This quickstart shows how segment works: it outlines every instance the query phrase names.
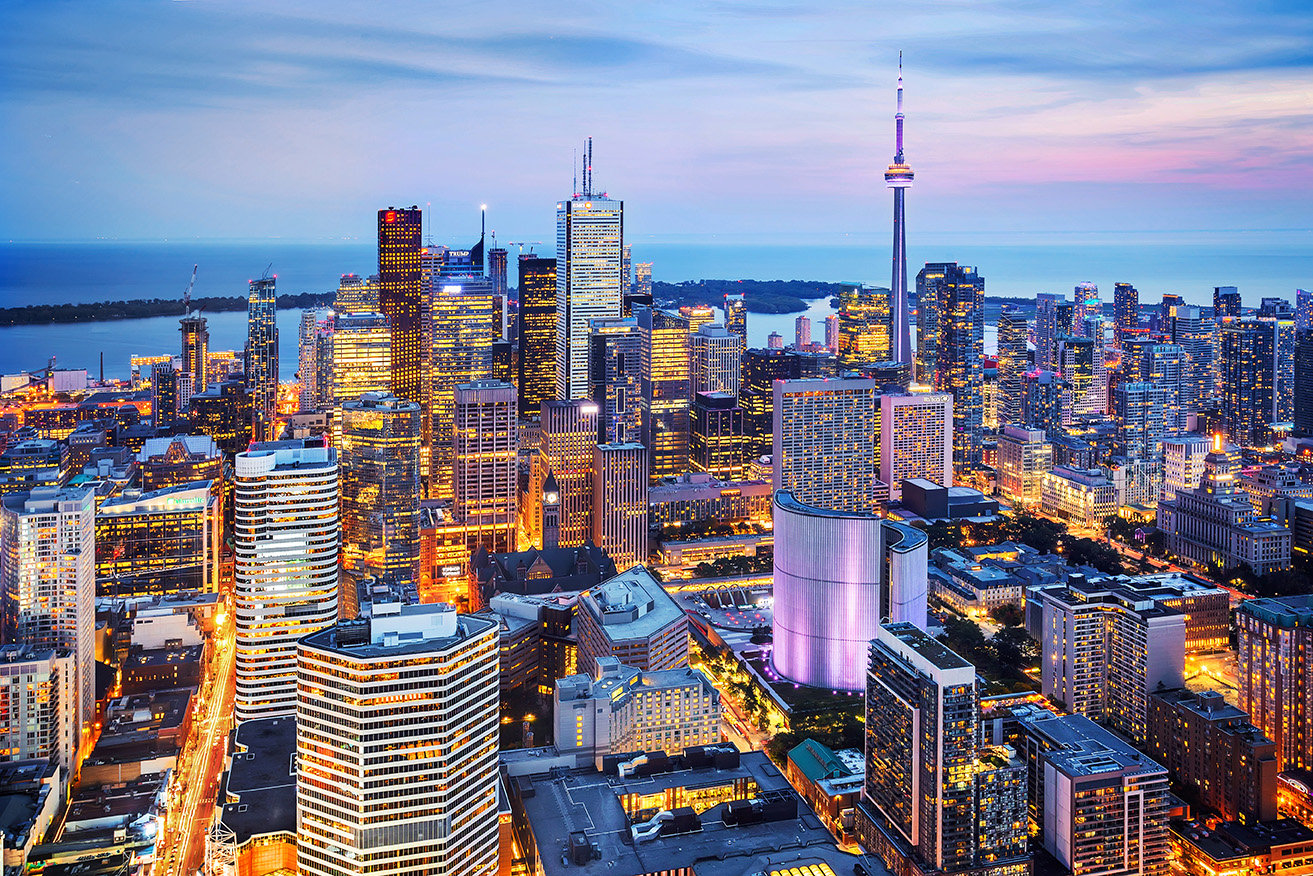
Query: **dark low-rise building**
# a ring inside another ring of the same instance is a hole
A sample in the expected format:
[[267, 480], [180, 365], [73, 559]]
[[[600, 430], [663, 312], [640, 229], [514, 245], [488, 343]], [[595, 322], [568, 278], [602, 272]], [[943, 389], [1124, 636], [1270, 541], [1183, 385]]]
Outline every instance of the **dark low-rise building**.
[[297, 873], [296, 773], [294, 767], [296, 748], [296, 720], [291, 716], [245, 720], [233, 731], [231, 764], [222, 778], [218, 799], [222, 809], [215, 841], [209, 851], [213, 856], [234, 861], [237, 873]]
[[606, 551], [587, 541], [581, 546], [548, 548], [506, 553], [491, 553], [481, 547], [471, 562], [472, 587], [479, 595], [480, 603], [485, 606], [495, 593], [513, 593], [521, 595], [540, 595], [555, 592], [578, 592], [589, 589], [616, 575], [618, 570]]

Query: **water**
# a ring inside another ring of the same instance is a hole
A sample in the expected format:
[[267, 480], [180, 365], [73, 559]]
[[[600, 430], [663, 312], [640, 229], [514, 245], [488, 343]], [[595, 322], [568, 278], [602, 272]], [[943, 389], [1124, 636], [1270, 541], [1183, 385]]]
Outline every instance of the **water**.
[[[1156, 302], [1164, 292], [1177, 292], [1193, 303], [1210, 304], [1213, 285], [1237, 285], [1251, 307], [1265, 296], [1293, 297], [1294, 288], [1313, 285], [1313, 234], [1306, 232], [1251, 232], [1245, 233], [1029, 235], [960, 234], [953, 237], [914, 237], [908, 252], [911, 266], [947, 259], [978, 266], [988, 295], [1032, 298], [1039, 291], [1067, 292], [1084, 280], [1096, 281], [1108, 302], [1114, 281], [1135, 282], [1144, 303]], [[181, 298], [194, 264], [200, 264], [194, 295], [246, 295], [246, 282], [272, 266], [281, 293], [332, 293], [341, 273], [373, 273], [377, 259], [372, 242], [296, 243], [271, 242], [0, 244], [0, 306], [18, 306], [28, 302], [86, 302], [149, 298]], [[653, 262], [653, 278], [669, 282], [707, 278], [796, 279], [888, 285], [888, 242], [883, 236], [843, 235], [773, 243], [729, 238], [633, 238], [633, 260]], [[103, 351], [106, 377], [127, 377], [131, 356], [179, 350], [177, 317], [161, 317], [144, 320], [0, 328], [0, 373], [38, 368], [54, 354], [60, 367], [84, 367], [95, 375]], [[211, 349], [241, 349], [246, 341], [244, 312], [209, 314]], [[792, 343], [796, 314], [749, 314], [749, 344], [762, 347], [773, 330]], [[296, 369], [298, 312], [279, 313], [281, 376], [291, 378]], [[823, 319], [830, 311], [826, 298], [810, 305], [814, 340], [824, 340]]]

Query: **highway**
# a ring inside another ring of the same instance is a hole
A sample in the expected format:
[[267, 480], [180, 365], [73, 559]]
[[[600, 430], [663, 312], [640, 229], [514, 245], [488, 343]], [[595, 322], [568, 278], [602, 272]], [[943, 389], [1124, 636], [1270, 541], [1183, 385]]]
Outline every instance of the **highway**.
[[198, 696], [189, 743], [179, 760], [174, 782], [177, 790], [165, 815], [159, 851], [159, 873], [163, 876], [193, 876], [203, 863], [206, 837], [217, 793], [217, 781], [224, 764], [228, 733], [231, 726], [235, 683], [235, 626], [229, 612], [220, 612], [211, 642], [211, 658]]

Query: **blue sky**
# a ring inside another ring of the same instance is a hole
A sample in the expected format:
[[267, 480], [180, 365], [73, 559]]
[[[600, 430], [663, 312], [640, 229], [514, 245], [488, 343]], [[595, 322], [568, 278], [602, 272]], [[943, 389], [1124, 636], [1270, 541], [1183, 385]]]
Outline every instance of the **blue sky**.
[[500, 239], [549, 239], [556, 200], [570, 194], [573, 151], [591, 134], [598, 186], [626, 200], [630, 236], [769, 240], [887, 232], [890, 200], [880, 177], [892, 153], [893, 88], [899, 49], [906, 59], [908, 157], [918, 176], [908, 206], [910, 226], [926, 234], [1309, 229], [1313, 186], [1313, 16], [1306, 3], [963, 2], [510, 2], [264, 3], [199, 0], [10, 3], [0, 7], [5, 57], [0, 92], [6, 135], [0, 150], [0, 239], [353, 238], [371, 235], [374, 209], [391, 204], [431, 204], [431, 228], [440, 239], [468, 237], [482, 202]]

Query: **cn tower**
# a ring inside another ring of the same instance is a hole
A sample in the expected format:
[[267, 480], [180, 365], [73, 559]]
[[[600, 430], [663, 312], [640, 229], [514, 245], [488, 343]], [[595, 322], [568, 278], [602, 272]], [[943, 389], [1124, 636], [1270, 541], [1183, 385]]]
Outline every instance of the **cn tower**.
[[902, 57], [900, 51], [897, 93], [896, 132], [896, 149], [893, 161], [885, 173], [886, 186], [893, 190], [894, 203], [892, 270], [892, 351], [892, 360], [910, 365], [913, 360], [910, 338], [910, 311], [908, 302], [905, 230], [905, 190], [911, 187], [914, 175], [912, 169], [905, 161], [903, 147], [903, 100]]

